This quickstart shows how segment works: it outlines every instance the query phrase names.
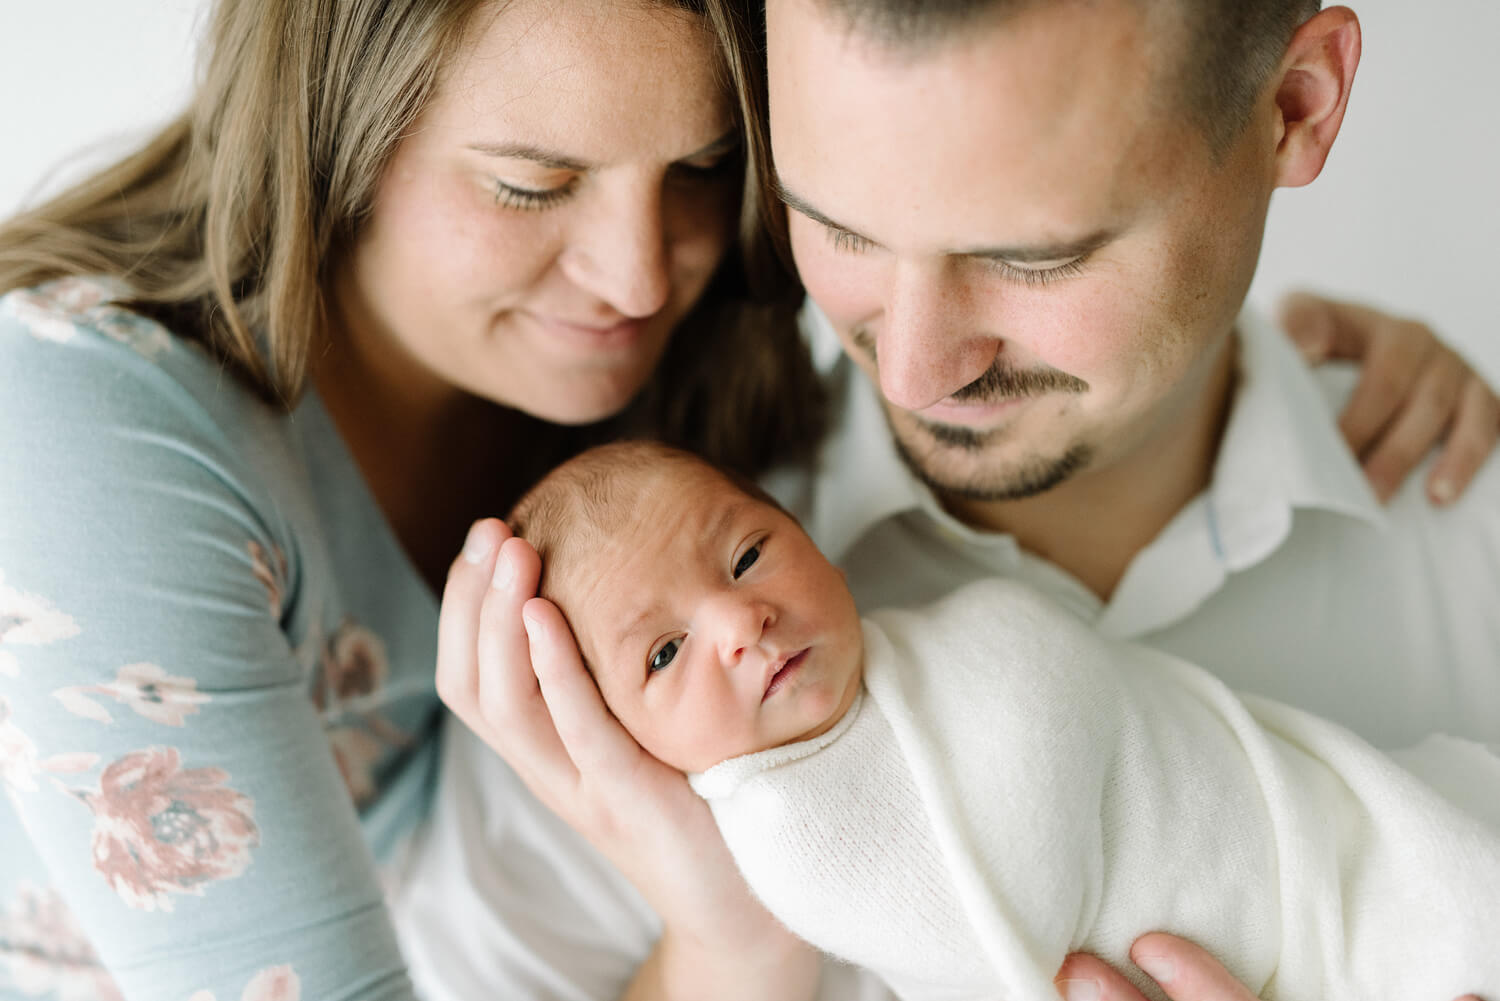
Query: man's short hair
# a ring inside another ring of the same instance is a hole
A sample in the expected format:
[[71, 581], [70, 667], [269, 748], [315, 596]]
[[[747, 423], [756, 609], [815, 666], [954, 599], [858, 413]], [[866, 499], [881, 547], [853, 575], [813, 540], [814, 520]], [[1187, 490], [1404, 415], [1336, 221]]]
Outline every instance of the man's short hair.
[[[1176, 4], [1184, 17], [1186, 48], [1176, 86], [1216, 153], [1226, 150], [1244, 129], [1261, 89], [1276, 68], [1294, 31], [1321, 8], [1320, 0], [1132, 0], [1137, 3], [1168, 2]], [[850, 28], [893, 47], [921, 45], [939, 41], [983, 15], [999, 16], [1062, 0], [817, 0], [827, 10], [843, 16]]]

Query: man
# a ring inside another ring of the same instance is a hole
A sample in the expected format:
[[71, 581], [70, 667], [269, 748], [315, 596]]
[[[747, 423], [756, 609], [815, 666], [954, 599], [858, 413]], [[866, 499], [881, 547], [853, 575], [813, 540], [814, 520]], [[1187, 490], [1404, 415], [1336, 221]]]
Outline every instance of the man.
[[[862, 607], [921, 602], [986, 573], [1023, 577], [1106, 630], [1199, 661], [1237, 688], [1261, 692], [1332, 718], [1391, 749], [1438, 730], [1500, 744], [1500, 465], [1490, 462], [1457, 510], [1434, 514], [1410, 487], [1382, 512], [1336, 434], [1336, 392], [1323, 392], [1277, 335], [1240, 311], [1253, 273], [1271, 192], [1316, 178], [1339, 130], [1360, 52], [1353, 12], [1298, 0], [1133, 0], [915, 3], [890, 0], [768, 0], [767, 43], [771, 143], [798, 271], [820, 316], [867, 380], [848, 379], [820, 478], [803, 497], [811, 533], [847, 570]], [[1173, 943], [1146, 943], [1195, 978], [1222, 974]], [[1078, 996], [1123, 988], [1087, 964], [1068, 971]]]
[[[814, 475], [791, 474], [777, 485], [865, 603], [914, 603], [989, 573], [1022, 576], [1107, 630], [1195, 658], [1237, 687], [1260, 691], [1345, 722], [1385, 747], [1400, 746], [1436, 729], [1500, 742], [1500, 625], [1488, 621], [1500, 590], [1500, 466], [1491, 461], [1457, 506], [1433, 513], [1411, 485], [1383, 510], [1338, 435], [1330, 398], [1282, 342], [1241, 311], [1272, 189], [1315, 178], [1337, 134], [1357, 61], [1359, 34], [1352, 13], [1272, 0], [1056, 0], [885, 4], [875, 0], [769, 0], [766, 17], [771, 137], [799, 272], [819, 310], [806, 314], [814, 348], [834, 388], [835, 426]], [[416, 946], [413, 968], [448, 977], [453, 997], [473, 996], [524, 980], [560, 997], [608, 997], [651, 949], [659, 928], [636, 894], [592, 853], [582, 860], [563, 821], [519, 808], [523, 784], [465, 732], [447, 758], [437, 831], [408, 887], [428, 900], [404, 914], [441, 913], [467, 884], [479, 886], [483, 912]], [[529, 624], [535, 679], [480, 647], [470, 719], [548, 802], [581, 827], [649, 827], [649, 813], [691, 808], [659, 790], [667, 780], [611, 727], [556, 618]], [[750, 916], [663, 938], [629, 996], [795, 997], [807, 982]], [[637, 878], [653, 859], [684, 874], [671, 891], [709, 914], [734, 888], [700, 883], [712, 835], [656, 838], [656, 830], [634, 837], [643, 852], [611, 860]], [[537, 577], [492, 551], [451, 578], [444, 608], [483, 605], [484, 618], [516, 616]], [[1182, 941], [1151, 936], [1134, 953], [1176, 967], [1165, 983], [1178, 1001], [1234, 1001], [1249, 995]], [[1076, 958], [1061, 978], [1075, 996], [1134, 997], [1119, 976]], [[879, 997], [876, 987], [828, 970], [824, 997]], [[705, 941], [745, 944], [734, 964], [719, 964]], [[496, 565], [521, 581], [481, 596]], [[544, 915], [529, 904], [549, 885], [560, 902]], [[671, 995], [703, 969], [702, 988]], [[445, 634], [470, 634], [461, 618], [445, 623]]]

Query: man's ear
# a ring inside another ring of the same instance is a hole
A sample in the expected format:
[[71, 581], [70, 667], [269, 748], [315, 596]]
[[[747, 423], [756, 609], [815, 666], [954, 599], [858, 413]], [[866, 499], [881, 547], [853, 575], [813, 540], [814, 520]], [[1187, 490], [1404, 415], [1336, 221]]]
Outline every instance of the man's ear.
[[1292, 37], [1277, 73], [1275, 101], [1279, 113], [1281, 134], [1276, 153], [1276, 185], [1291, 187], [1306, 185], [1319, 176], [1341, 126], [1361, 52], [1361, 32], [1356, 14], [1345, 6], [1327, 8], [1303, 24]]

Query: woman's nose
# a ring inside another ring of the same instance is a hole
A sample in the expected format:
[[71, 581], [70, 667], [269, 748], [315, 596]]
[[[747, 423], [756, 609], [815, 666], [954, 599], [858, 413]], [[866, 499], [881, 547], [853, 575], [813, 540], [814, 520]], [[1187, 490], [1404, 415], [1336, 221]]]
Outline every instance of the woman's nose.
[[660, 190], [634, 187], [617, 193], [614, 203], [590, 214], [584, 228], [575, 234], [571, 252], [564, 257], [569, 278], [627, 318], [643, 318], [655, 314], [668, 302], [671, 285], [663, 201]]

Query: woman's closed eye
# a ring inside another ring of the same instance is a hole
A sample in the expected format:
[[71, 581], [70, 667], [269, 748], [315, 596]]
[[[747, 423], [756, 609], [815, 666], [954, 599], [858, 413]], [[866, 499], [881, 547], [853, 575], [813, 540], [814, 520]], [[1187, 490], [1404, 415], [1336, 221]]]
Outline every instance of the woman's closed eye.
[[526, 211], [546, 209], [564, 201], [573, 194], [577, 181], [575, 176], [558, 185], [547, 188], [532, 188], [494, 179], [496, 203], [508, 208]]

